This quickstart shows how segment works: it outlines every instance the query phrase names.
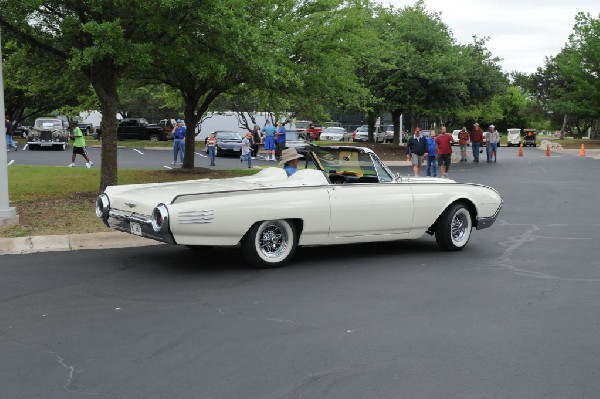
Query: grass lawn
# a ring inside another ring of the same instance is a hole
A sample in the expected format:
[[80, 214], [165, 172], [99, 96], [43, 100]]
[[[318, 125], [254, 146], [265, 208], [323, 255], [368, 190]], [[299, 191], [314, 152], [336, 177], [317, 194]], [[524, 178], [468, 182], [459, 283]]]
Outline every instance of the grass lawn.
[[[95, 200], [98, 194], [100, 175], [100, 169], [91, 169], [39, 166], [10, 166], [8, 170], [10, 206], [17, 208], [20, 221], [19, 225], [0, 228], [0, 237], [13, 237], [110, 231], [95, 215]], [[256, 170], [241, 169], [237, 170], [217, 170], [202, 168], [196, 168], [190, 171], [180, 169], [166, 170], [143, 170], [123, 169], [119, 170], [119, 184], [162, 182], [207, 178], [222, 178], [253, 174]]]

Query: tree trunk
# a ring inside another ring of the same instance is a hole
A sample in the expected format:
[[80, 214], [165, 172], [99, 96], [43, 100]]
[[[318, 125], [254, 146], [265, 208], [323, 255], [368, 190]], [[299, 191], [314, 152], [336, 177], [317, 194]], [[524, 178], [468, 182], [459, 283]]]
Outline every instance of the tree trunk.
[[394, 127], [394, 133], [393, 144], [396, 145], [400, 145], [400, 118], [403, 112], [401, 109], [395, 109], [391, 112], [392, 116], [392, 119]]
[[371, 142], [376, 142], [375, 131], [376, 115], [374, 111], [368, 111], [367, 115], [368, 131], [368, 141]]
[[185, 104], [184, 114], [184, 118], [186, 126], [186, 134], [184, 152], [184, 162], [181, 168], [188, 169], [193, 169], [195, 166], [195, 128], [199, 121], [201, 115], [196, 114], [196, 109], [197, 101], [193, 104]]
[[563, 124], [560, 133], [560, 139], [564, 139], [565, 138], [565, 134], [568, 127], [568, 115], [565, 114], [563, 118]]
[[108, 186], [117, 184], [118, 169], [117, 162], [117, 111], [119, 102], [117, 88], [118, 75], [114, 69], [99, 67], [93, 69], [90, 78], [91, 83], [100, 101], [100, 106], [102, 115], [102, 119], [100, 125], [102, 134], [101, 169], [101, 174], [99, 191], [102, 192]]

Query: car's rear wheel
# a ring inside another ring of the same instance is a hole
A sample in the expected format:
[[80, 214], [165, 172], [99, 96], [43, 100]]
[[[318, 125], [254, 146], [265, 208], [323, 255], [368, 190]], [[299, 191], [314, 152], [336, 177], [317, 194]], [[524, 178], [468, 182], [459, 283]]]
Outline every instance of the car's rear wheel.
[[159, 138], [158, 134], [152, 134], [149, 136], [149, 140], [153, 142], [158, 142], [159, 140]]
[[286, 220], [271, 220], [255, 223], [242, 240], [242, 251], [244, 256], [247, 261], [256, 267], [261, 268], [273, 268], [280, 267], [288, 263], [295, 252], [298, 240], [296, 229], [293, 223]]
[[470, 212], [464, 203], [454, 203], [443, 213], [437, 223], [435, 230], [435, 235], [437, 243], [443, 250], [452, 251], [457, 251], [463, 249], [467, 244], [471, 235], [472, 225], [472, 220]]

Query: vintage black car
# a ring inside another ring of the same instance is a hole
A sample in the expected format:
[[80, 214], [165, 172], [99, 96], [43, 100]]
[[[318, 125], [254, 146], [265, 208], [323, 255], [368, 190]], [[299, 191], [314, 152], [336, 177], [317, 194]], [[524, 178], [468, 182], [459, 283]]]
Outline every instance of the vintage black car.
[[36, 119], [33, 128], [30, 129], [27, 135], [27, 146], [29, 150], [34, 150], [44, 148], [60, 149], [64, 150], [66, 149], [69, 135], [67, 123], [62, 119], [51, 117], [42, 117]]
[[[156, 124], [149, 124], [147, 120], [143, 118], [128, 118], [122, 120], [119, 124], [117, 130], [117, 136], [118, 140], [133, 139], [141, 140], [160, 141], [168, 140], [169, 136], [166, 132], [163, 126], [160, 126]], [[96, 128], [95, 139], [102, 140], [102, 133], [100, 128]]]

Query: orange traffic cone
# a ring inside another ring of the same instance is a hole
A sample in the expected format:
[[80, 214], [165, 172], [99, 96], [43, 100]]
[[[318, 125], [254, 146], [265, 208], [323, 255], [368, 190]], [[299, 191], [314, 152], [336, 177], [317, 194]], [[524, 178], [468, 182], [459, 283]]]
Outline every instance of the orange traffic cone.
[[550, 150], [549, 145], [548, 143], [546, 150], [545, 156], [548, 157], [550, 157]]
[[585, 153], [584, 144], [581, 144], [580, 155], [581, 157], [585, 157]]
[[521, 142], [519, 147], [518, 154], [519, 157], [523, 157], [523, 145]]

